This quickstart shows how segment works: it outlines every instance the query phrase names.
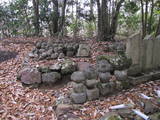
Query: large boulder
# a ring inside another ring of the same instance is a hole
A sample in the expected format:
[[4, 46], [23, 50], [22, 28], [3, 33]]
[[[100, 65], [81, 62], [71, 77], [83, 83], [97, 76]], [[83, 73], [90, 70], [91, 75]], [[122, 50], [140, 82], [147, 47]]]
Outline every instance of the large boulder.
[[127, 58], [125, 54], [118, 54], [114, 55], [101, 55], [97, 57], [97, 61], [105, 60], [109, 62], [111, 64], [112, 68], [112, 69], [119, 70], [123, 70], [127, 69], [131, 66], [132, 62], [133, 61], [129, 58]]
[[20, 79], [22, 83], [29, 85], [39, 83], [37, 84], [41, 83], [41, 73], [36, 69], [38, 68], [31, 68], [27, 67], [29, 68], [25, 68], [20, 71], [19, 74]]
[[90, 46], [86, 44], [80, 44], [79, 47], [77, 55], [77, 57], [86, 57], [90, 56]]
[[79, 71], [75, 72], [71, 75], [71, 80], [72, 80], [77, 83], [84, 82], [86, 79], [84, 73], [85, 72]]
[[61, 79], [61, 74], [57, 72], [49, 72], [51, 73], [46, 73], [42, 74], [42, 82], [47, 83], [54, 83]]

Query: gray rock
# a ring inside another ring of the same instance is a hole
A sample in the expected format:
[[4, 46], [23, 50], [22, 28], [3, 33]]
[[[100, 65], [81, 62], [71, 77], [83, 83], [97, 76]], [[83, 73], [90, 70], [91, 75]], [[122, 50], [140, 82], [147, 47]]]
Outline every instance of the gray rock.
[[97, 73], [94, 67], [92, 66], [88, 66], [85, 70], [84, 68], [84, 72], [86, 79], [96, 79], [97, 77]]
[[49, 72], [51, 73], [46, 73], [42, 74], [42, 82], [47, 83], [54, 83], [61, 79], [61, 75], [57, 72]]
[[77, 51], [79, 47], [79, 44], [77, 43], [73, 45], [74, 50], [76, 50]]
[[61, 47], [55, 47], [54, 50], [55, 53], [60, 53], [58, 54], [63, 53], [63, 48]]
[[116, 70], [114, 73], [114, 74], [117, 79], [118, 80], [123, 81], [127, 80], [127, 71], [120, 71]]
[[95, 88], [91, 89], [87, 89], [86, 91], [88, 100], [95, 100], [99, 98], [99, 89]]
[[139, 65], [134, 65], [130, 66], [130, 67], [127, 71], [127, 75], [130, 76], [136, 76], [142, 73], [142, 71]]
[[39, 71], [43, 73], [51, 72], [50, 71], [50, 70], [48, 66], [41, 66], [40, 68], [39, 66]]
[[37, 69], [33, 68], [25, 68], [21, 70], [19, 74], [20, 79], [22, 83], [30, 85], [32, 84], [41, 83], [41, 74]]
[[155, 113], [158, 109], [158, 107], [152, 103], [152, 102], [148, 100], [144, 100], [144, 113], [148, 114], [151, 113]]
[[69, 113], [67, 112], [72, 109], [72, 105], [64, 104], [61, 104], [57, 105], [57, 106], [55, 111], [57, 116], [61, 115]]
[[54, 52], [57, 53], [58, 53], [58, 47], [54, 47]]
[[36, 48], [39, 49], [41, 48], [41, 42], [40, 41], [36, 43]]
[[97, 62], [97, 71], [99, 72], [103, 72], [103, 73], [112, 71], [113, 69], [111, 65], [112, 64], [108, 64], [110, 63], [106, 60], [100, 60], [98, 61]]
[[74, 93], [74, 92], [70, 95], [72, 96], [70, 96], [74, 103], [78, 104], [82, 104], [86, 102], [87, 99], [86, 94], [87, 93]]
[[50, 66], [49, 69], [52, 71], [60, 71], [62, 66], [60, 63], [56, 63], [56, 64]]
[[71, 80], [72, 80], [77, 83], [84, 82], [86, 79], [84, 73], [80, 71], [76, 71], [78, 72], [74, 72], [71, 76]]
[[122, 82], [118, 81], [116, 81], [116, 89], [118, 90], [122, 90], [123, 88]]
[[41, 53], [45, 52], [45, 49], [39, 49], [39, 53], [41, 54]]
[[64, 58], [65, 57], [64, 53], [60, 53], [58, 57], [60, 59]]
[[67, 51], [74, 51], [74, 49], [72, 45], [67, 45]]
[[110, 84], [111, 83], [102, 83], [98, 85], [99, 91], [100, 89], [100, 94], [103, 96], [105, 96], [111, 93], [112, 91], [113, 93], [113, 89]]
[[90, 46], [86, 44], [80, 44], [79, 47], [77, 55], [77, 57], [86, 57], [90, 56]]
[[32, 52], [27, 55], [31, 58], [34, 58], [35, 56]]
[[50, 56], [52, 55], [53, 51], [53, 49], [49, 49], [47, 52], [47, 55]]
[[123, 119], [119, 116], [119, 115], [114, 112], [110, 112], [106, 113], [102, 118], [99, 119], [102, 120], [125, 120]]
[[47, 43], [46, 42], [42, 42], [41, 44], [41, 48], [45, 49], [47, 45]]
[[74, 92], [77, 93], [82, 93], [86, 91], [86, 88], [84, 84], [82, 83], [74, 83], [73, 88]]
[[99, 75], [98, 75], [101, 82], [104, 83], [109, 82], [109, 81], [111, 78], [112, 77], [110, 73], [108, 72], [104, 73], [99, 73]]
[[74, 51], [67, 51], [66, 55], [69, 57], [73, 57], [74, 55]]
[[57, 59], [58, 57], [58, 53], [53, 53], [51, 56], [52, 59]]
[[74, 61], [70, 60], [64, 60], [62, 63], [61, 74], [65, 75], [70, 74], [72, 74], [75, 70], [76, 72], [77, 66], [77, 65]]
[[39, 59], [42, 60], [47, 58], [48, 56], [47, 52], [43, 52], [40, 56]]
[[88, 88], [95, 88], [99, 81], [95, 79], [91, 79], [93, 80], [86, 80], [86, 83], [85, 83]]

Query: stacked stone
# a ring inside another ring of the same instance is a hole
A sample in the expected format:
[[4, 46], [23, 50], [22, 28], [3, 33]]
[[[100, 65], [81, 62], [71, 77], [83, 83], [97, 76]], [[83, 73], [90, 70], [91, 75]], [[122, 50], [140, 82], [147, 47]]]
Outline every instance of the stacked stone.
[[79, 44], [75, 43], [65, 43], [67, 44], [59, 43], [51, 43], [43, 41], [40, 41], [36, 43], [35, 48], [31, 51], [33, 52], [29, 53], [29, 57], [33, 58], [37, 58], [41, 60], [46, 59], [55, 59], [59, 58], [60, 59], [66, 57], [64, 56], [71, 57], [75, 56], [78, 50], [79, 46]]
[[86, 90], [86, 86], [84, 85], [85, 81], [85, 76], [83, 72], [79, 71], [76, 71], [78, 72], [74, 72], [71, 76], [71, 80], [74, 82], [73, 86], [73, 90], [71, 94], [71, 99], [72, 99], [74, 103], [79, 104], [85, 103], [87, 99]]
[[94, 100], [98, 98], [99, 98], [99, 89], [97, 88], [98, 80], [95, 78], [97, 77], [95, 69], [93, 67], [89, 66], [88, 68], [83, 71], [79, 71], [75, 72], [71, 75], [71, 79], [74, 83], [73, 86], [73, 90], [71, 94], [71, 99], [72, 99], [74, 103], [78, 103], [78, 104], [86, 102], [88, 100]]
[[100, 80], [99, 88], [100, 92], [101, 95], [104, 96], [108, 95], [109, 94], [113, 91], [114, 85], [114, 83], [110, 81], [111, 77], [112, 77], [111, 73], [113, 69], [112, 67], [107, 60], [103, 59], [102, 60], [98, 60], [97, 63], [97, 68], [98, 76]]
[[65, 60], [60, 63], [57, 63], [53, 65], [47, 66], [41, 66], [37, 68], [38, 67], [26, 67], [21, 70], [18, 75], [18, 77], [21, 81], [24, 84], [29, 85], [45, 83], [49, 85], [53, 85], [54, 84], [60, 80], [61, 80], [67, 76], [72, 74], [77, 69], [77, 65], [74, 61], [70, 60]]
[[123, 70], [119, 71], [120, 70], [115, 70], [114, 73], [115, 76], [117, 81], [116, 80], [117, 86], [116, 88], [119, 90], [124, 89], [128, 89], [130, 86], [130, 81], [128, 81], [127, 70]]
[[90, 66], [88, 66], [84, 71], [86, 79], [85, 83], [87, 90], [86, 88], [86, 92], [88, 100], [94, 100], [99, 98], [100, 94], [99, 93], [99, 88], [98, 90], [97, 85], [99, 82], [97, 79], [97, 73], [94, 67]]

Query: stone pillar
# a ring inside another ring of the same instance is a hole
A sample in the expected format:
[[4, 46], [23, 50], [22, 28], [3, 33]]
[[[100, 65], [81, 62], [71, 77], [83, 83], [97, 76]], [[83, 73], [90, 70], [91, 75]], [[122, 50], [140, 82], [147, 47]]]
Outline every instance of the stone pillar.
[[142, 71], [145, 72], [149, 71], [153, 69], [153, 53], [154, 41], [154, 37], [151, 35], [147, 35], [142, 41], [142, 49], [141, 53], [142, 57], [141, 55], [142, 59], [141, 58], [142, 65]]
[[132, 59], [132, 64], [131, 69], [134, 68], [135, 70], [135, 67], [138, 71], [139, 72], [135, 71], [138, 72], [134, 74], [139, 74], [137, 73], [141, 72], [142, 68], [142, 64], [141, 60], [142, 62], [142, 56], [141, 58], [142, 54], [142, 43], [141, 34], [139, 33], [137, 33], [135, 34], [128, 38], [130, 39], [127, 40], [126, 53], [127, 57]]
[[158, 69], [160, 66], [160, 35], [158, 36], [154, 39], [153, 55], [153, 67], [154, 69]]

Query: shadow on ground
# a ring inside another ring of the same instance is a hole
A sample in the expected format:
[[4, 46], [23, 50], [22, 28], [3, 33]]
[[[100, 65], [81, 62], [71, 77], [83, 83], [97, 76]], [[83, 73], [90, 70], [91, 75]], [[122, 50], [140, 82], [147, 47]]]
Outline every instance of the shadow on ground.
[[2, 62], [16, 57], [18, 54], [17, 52], [4, 51], [0, 51], [0, 64]]

